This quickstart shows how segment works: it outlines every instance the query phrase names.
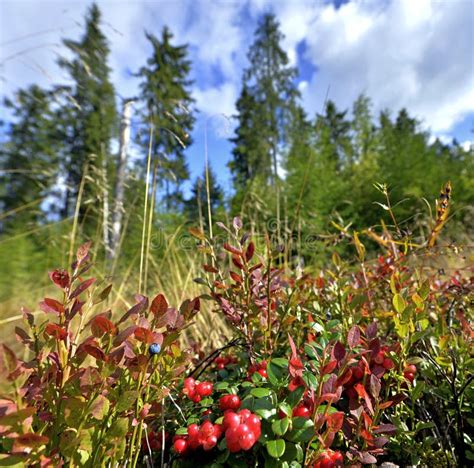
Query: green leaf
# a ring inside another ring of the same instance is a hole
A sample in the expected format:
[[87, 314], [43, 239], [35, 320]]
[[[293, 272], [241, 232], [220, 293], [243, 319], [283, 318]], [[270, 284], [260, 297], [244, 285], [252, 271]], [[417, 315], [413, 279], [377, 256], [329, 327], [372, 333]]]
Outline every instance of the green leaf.
[[278, 406], [278, 409], [282, 411], [285, 415], [290, 416], [291, 416], [292, 412], [292, 408], [291, 407], [288, 403], [284, 402], [280, 402]]
[[280, 436], [284, 435], [287, 431], [289, 427], [290, 423], [290, 421], [288, 417], [287, 417], [277, 420], [272, 423], [272, 430], [275, 434]]
[[302, 397], [305, 390], [304, 386], [299, 386], [294, 392], [290, 393], [286, 399], [286, 402], [291, 406], [289, 407], [294, 408], [300, 402]]
[[99, 395], [94, 401], [91, 406], [90, 409], [91, 413], [94, 418], [98, 420], [102, 420], [107, 414], [109, 411], [110, 403], [108, 399], [104, 396], [103, 395]]
[[135, 402], [136, 401], [138, 396], [138, 392], [135, 390], [129, 390], [120, 395], [116, 405], [115, 408], [116, 411], [119, 412], [125, 411], [132, 408], [132, 406]]
[[424, 300], [427, 298], [430, 292], [430, 284], [429, 280], [426, 280], [420, 287], [418, 291], [419, 296]]
[[271, 440], [266, 443], [266, 447], [268, 452], [270, 456], [277, 459], [281, 457], [285, 452], [285, 449], [286, 445], [284, 440], [282, 439], [277, 439], [275, 440]]
[[285, 385], [288, 372], [287, 367], [288, 363], [285, 359], [286, 366], [282, 366], [280, 362], [275, 362], [279, 358], [272, 360], [268, 363], [267, 367], [267, 371], [268, 379], [272, 386], [279, 388]]
[[253, 396], [257, 398], [262, 398], [271, 395], [271, 390], [267, 388], [259, 387], [261, 388], [253, 388], [250, 393]]
[[418, 400], [421, 396], [424, 390], [425, 385], [424, 382], [418, 382], [412, 392], [412, 394], [411, 396], [413, 401], [414, 401]]
[[254, 411], [257, 415], [261, 416], [264, 419], [269, 419], [276, 415], [276, 409], [270, 409], [272, 410], [266, 409], [258, 409]]
[[316, 389], [318, 385], [318, 382], [315, 376], [310, 372], [304, 372], [302, 379], [309, 388]]
[[402, 314], [406, 307], [406, 302], [403, 297], [399, 294], [398, 293], [394, 295], [393, 300], [393, 304], [396, 311], [400, 314]]
[[129, 422], [129, 418], [120, 418], [115, 420], [112, 424], [112, 425], [107, 434], [109, 437], [116, 438], [120, 438], [125, 437], [128, 431]]
[[293, 419], [293, 429], [286, 434], [287, 439], [293, 442], [307, 442], [315, 435], [314, 425], [313, 421], [303, 418], [297, 417]]

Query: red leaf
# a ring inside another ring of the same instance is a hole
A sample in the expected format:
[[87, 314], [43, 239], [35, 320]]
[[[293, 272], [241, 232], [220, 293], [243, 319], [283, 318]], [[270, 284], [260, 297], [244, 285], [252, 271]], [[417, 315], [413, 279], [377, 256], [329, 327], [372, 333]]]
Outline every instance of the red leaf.
[[367, 326], [366, 331], [366, 336], [369, 340], [374, 339], [377, 333], [377, 322], [373, 322]]
[[104, 361], [106, 360], [106, 356], [102, 349], [96, 345], [89, 343], [87, 343], [83, 345], [83, 347], [84, 351], [88, 354], [94, 357], [94, 358], [98, 360]]
[[396, 426], [392, 424], [382, 424], [373, 428], [373, 433], [378, 434], [387, 434], [392, 435], [396, 434], [397, 430]]
[[245, 254], [245, 258], [248, 263], [252, 258], [254, 254], [255, 248], [255, 246], [253, 242], [250, 242], [246, 250]]
[[118, 346], [128, 339], [134, 332], [137, 327], [136, 325], [131, 325], [133, 326], [130, 326], [124, 330], [123, 330], [115, 337], [114, 342], [113, 341], [114, 346]]
[[339, 362], [343, 360], [341, 359], [344, 359], [346, 352], [344, 345], [338, 341], [335, 345], [333, 351], [333, 355], [335, 359]]
[[344, 419], [344, 413], [342, 412], [336, 412], [329, 415], [326, 418], [328, 426], [332, 429], [330, 430], [336, 432], [339, 431], [342, 427], [342, 426]]
[[152, 332], [146, 328], [142, 327], [137, 327], [134, 332], [134, 335], [136, 339], [144, 343], [149, 344], [154, 343], [154, 336]]
[[223, 248], [229, 252], [235, 255], [240, 256], [242, 255], [242, 252], [238, 249], [232, 246], [226, 242], [226, 243], [223, 244]]
[[106, 334], [109, 335], [116, 335], [117, 330], [114, 324], [108, 319], [101, 315], [95, 317], [91, 322], [91, 331], [93, 336], [99, 338]]
[[239, 259], [240, 258], [234, 255], [235, 256], [232, 256], [232, 261], [235, 266], [241, 270], [245, 269], [244, 268], [243, 265]]
[[14, 352], [5, 344], [0, 344], [0, 375], [6, 374], [7, 375], [11, 373], [16, 369], [18, 365], [18, 361], [16, 356]]
[[348, 344], [351, 349], [357, 346], [360, 342], [360, 331], [359, 326], [355, 325], [348, 331], [347, 342]]
[[70, 278], [68, 273], [65, 270], [61, 269], [56, 269], [56, 270], [49, 272], [49, 276], [52, 282], [59, 287], [59, 288], [64, 289], [69, 286], [70, 282]]
[[48, 335], [53, 337], [58, 340], [65, 340], [67, 337], [67, 331], [63, 328], [58, 325], [53, 323], [49, 323], [46, 327], [44, 332]]
[[63, 305], [58, 301], [54, 299], [50, 298], [45, 298], [42, 302], [38, 303], [41, 310], [47, 313], [53, 313], [57, 315], [63, 314], [65, 309]]
[[48, 437], [33, 433], [28, 433], [17, 436], [14, 440], [15, 446], [30, 447], [37, 447], [42, 445], [46, 445], [49, 441]]
[[370, 391], [372, 395], [375, 399], [377, 399], [380, 393], [381, 387], [381, 383], [379, 378], [373, 374], [370, 377]]
[[241, 276], [236, 273], [232, 271], [229, 273], [231, 277], [236, 283], [241, 284], [243, 280], [242, 280]]
[[91, 278], [79, 284], [69, 297], [69, 299], [73, 299], [81, 294], [91, 286], [96, 280], [95, 278]]
[[136, 297], [138, 301], [138, 303], [136, 304], [127, 311], [121, 318], [118, 322], [117, 325], [119, 325], [124, 322], [130, 317], [134, 318], [148, 308], [148, 300], [145, 296], [137, 295]]
[[207, 272], [214, 273], [218, 273], [218, 269], [210, 265], [205, 265], [207, 264], [203, 265], [203, 269]]
[[166, 313], [167, 310], [169, 306], [167, 301], [164, 295], [162, 294], [158, 294], [153, 300], [150, 307], [150, 311], [156, 316], [160, 316]]
[[17, 326], [16, 328], [15, 326], [15, 333], [18, 340], [19, 341], [24, 344], [27, 345], [28, 345], [33, 342], [32, 341], [31, 337], [28, 335], [26, 331], [21, 328]]
[[367, 393], [365, 387], [361, 384], [359, 383], [354, 386], [354, 388], [359, 396], [365, 400], [367, 407], [371, 414], [374, 414], [374, 412], [372, 404], [370, 397]]
[[332, 373], [332, 371], [336, 368], [337, 364], [337, 362], [338, 361], [334, 360], [332, 361], [331, 361], [327, 364], [321, 369], [321, 376]]

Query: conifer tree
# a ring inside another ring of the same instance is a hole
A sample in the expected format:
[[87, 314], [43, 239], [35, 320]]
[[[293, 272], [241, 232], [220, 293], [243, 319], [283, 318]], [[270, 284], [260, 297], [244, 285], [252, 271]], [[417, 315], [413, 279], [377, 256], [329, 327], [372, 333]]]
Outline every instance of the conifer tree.
[[258, 176], [267, 184], [271, 181], [275, 186], [278, 178], [278, 168], [281, 149], [288, 141], [288, 128], [291, 123], [296, 101], [299, 95], [294, 83], [297, 73], [296, 69], [290, 66], [288, 57], [281, 45], [283, 38], [278, 22], [273, 14], [266, 14], [261, 20], [255, 33], [255, 40], [248, 52], [249, 66], [244, 73], [242, 91], [237, 103], [238, 123], [235, 137], [230, 140], [234, 143], [233, 158], [230, 167], [237, 189], [244, 189], [247, 182]]
[[[72, 59], [61, 58], [58, 64], [68, 72], [72, 82], [71, 86], [62, 87], [66, 99], [60, 116], [61, 120], [60, 124], [64, 143], [64, 169], [66, 173], [67, 189], [64, 210], [64, 216], [70, 215], [77, 197], [80, 184], [86, 165], [89, 176], [88, 181], [85, 185], [83, 200], [90, 203], [91, 211], [95, 211], [97, 197], [101, 197], [102, 201], [107, 202], [102, 198], [109, 196], [104, 191], [104, 186], [113, 172], [114, 162], [110, 156], [110, 143], [116, 129], [115, 91], [110, 79], [110, 68], [108, 64], [109, 48], [108, 41], [101, 28], [101, 13], [97, 4], [93, 3], [87, 12], [85, 19], [85, 30], [79, 42], [66, 38], [63, 42], [72, 54]], [[86, 210], [81, 208], [81, 215], [84, 216]]]
[[150, 134], [150, 125], [155, 130], [152, 139], [152, 156], [158, 164], [158, 181], [165, 187], [165, 205], [168, 210], [180, 208], [183, 202], [182, 183], [190, 177], [184, 154], [185, 147], [192, 143], [190, 136], [195, 120], [191, 107], [194, 102], [190, 90], [192, 82], [189, 77], [191, 69], [191, 64], [187, 57], [188, 53], [187, 45], [180, 45], [176, 46], [171, 44], [173, 36], [169, 29], [165, 26], [159, 39], [151, 33], [145, 33], [152, 47], [152, 52], [146, 63], [137, 74], [141, 79], [141, 93], [140, 98], [143, 104], [143, 118], [144, 128], [138, 137], [139, 142], [143, 149], [144, 155], [148, 153]]
[[35, 84], [28, 88], [17, 92], [14, 100], [6, 99], [4, 105], [11, 112], [12, 120], [7, 127], [6, 138], [0, 148], [1, 171], [2, 175], [0, 179], [0, 211], [5, 213], [12, 212], [4, 221], [4, 228], [15, 223], [24, 229], [29, 222], [40, 222], [47, 217], [41, 209], [45, 198], [51, 194], [58, 172], [54, 132], [54, 115], [50, 105], [51, 93], [42, 89]]
[[[204, 169], [202, 176], [197, 177], [191, 190], [192, 195], [186, 202], [186, 210], [189, 220], [195, 223], [199, 222], [200, 225], [204, 226], [208, 226], [208, 199], [206, 183], [206, 172]], [[208, 177], [209, 175], [209, 199], [211, 207], [211, 211], [214, 215], [223, 206], [224, 200], [224, 194], [222, 189], [218, 183], [214, 172], [209, 165]]]

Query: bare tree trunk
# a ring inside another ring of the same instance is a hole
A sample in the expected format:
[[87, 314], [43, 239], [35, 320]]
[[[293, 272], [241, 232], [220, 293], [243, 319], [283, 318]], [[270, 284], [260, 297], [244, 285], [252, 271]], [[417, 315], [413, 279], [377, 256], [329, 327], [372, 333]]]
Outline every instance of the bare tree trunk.
[[123, 103], [120, 132], [119, 149], [119, 156], [117, 166], [117, 171], [114, 189], [114, 203], [112, 219], [112, 227], [110, 249], [110, 258], [114, 259], [116, 257], [121, 233], [124, 208], [125, 179], [128, 156], [128, 148], [130, 140], [130, 129], [132, 105], [134, 101], [131, 99], [126, 99]]
[[109, 215], [110, 217], [109, 198], [108, 172], [107, 158], [102, 143], [101, 153], [102, 151], [102, 161], [103, 193], [102, 192], [103, 199], [103, 224], [102, 228], [103, 232], [103, 242], [107, 257], [110, 257], [110, 251], [111, 247], [110, 242]]

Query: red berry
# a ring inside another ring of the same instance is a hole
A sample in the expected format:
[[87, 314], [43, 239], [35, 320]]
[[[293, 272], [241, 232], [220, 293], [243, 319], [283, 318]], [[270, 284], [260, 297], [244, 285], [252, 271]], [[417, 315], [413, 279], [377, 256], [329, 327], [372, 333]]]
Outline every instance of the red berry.
[[411, 364], [407, 365], [406, 365], [404, 369], [404, 372], [415, 374], [417, 371], [417, 369], [415, 365]]
[[246, 424], [240, 424], [236, 429], [236, 435], [239, 437], [241, 437], [246, 434], [250, 432], [251, 432], [250, 427]]
[[183, 454], [185, 451], [187, 447], [187, 443], [185, 439], [181, 438], [176, 440], [175, 441], [173, 445], [174, 447], [175, 452], [179, 454]]
[[258, 370], [258, 372], [262, 377], [266, 379], [268, 376], [266, 369], [261, 368], [261, 369]]
[[388, 358], [385, 358], [383, 361], [383, 367], [388, 370], [393, 368], [394, 366], [394, 364], [392, 360]]
[[205, 421], [201, 426], [200, 430], [199, 431], [201, 437], [206, 438], [214, 434], [214, 425], [209, 421]]
[[233, 453], [240, 451], [241, 449], [240, 445], [239, 440], [236, 434], [236, 429], [235, 427], [233, 428], [228, 428], [225, 433], [226, 445], [230, 452]]
[[341, 452], [337, 451], [333, 452], [331, 457], [332, 461], [337, 465], [335, 466], [343, 466], [343, 456]]
[[195, 382], [194, 378], [190, 377], [189, 377], [185, 379], [184, 380], [184, 388], [189, 390], [193, 390], [195, 387]]
[[293, 414], [292, 412], [293, 417], [299, 417], [308, 418], [311, 416], [311, 412], [309, 408], [303, 405], [298, 405], [297, 407], [293, 409]]
[[212, 394], [213, 386], [214, 385], [210, 382], [200, 382], [196, 387], [196, 392], [202, 397], [208, 396]]
[[406, 380], [407, 380], [411, 383], [412, 383], [415, 377], [414, 373], [410, 372], [404, 372], [404, 374], [403, 374]]
[[190, 437], [194, 437], [198, 435], [200, 430], [198, 425], [196, 424], [192, 424], [187, 428], [187, 432]]
[[238, 414], [239, 414], [241, 423], [245, 423], [247, 419], [252, 413], [247, 409], [242, 409], [244, 410], [240, 410]]
[[256, 440], [254, 433], [250, 431], [239, 437], [239, 441], [240, 447], [244, 450], [249, 450], [255, 444]]
[[256, 428], [261, 426], [261, 421], [259, 417], [256, 414], [252, 414], [247, 418], [246, 423], [249, 427], [250, 427], [252, 431]]
[[211, 435], [204, 441], [203, 445], [203, 449], [206, 451], [210, 450], [216, 446], [217, 442], [217, 437], [213, 435]]
[[213, 435], [218, 439], [222, 436], [223, 430], [223, 425], [219, 424], [214, 424], [214, 430]]
[[232, 411], [227, 411], [224, 415], [223, 422], [223, 426], [225, 429], [230, 428], [236, 428], [240, 423], [240, 415]]
[[236, 395], [225, 395], [220, 398], [219, 403], [220, 408], [224, 411], [227, 410], [237, 410], [241, 407], [241, 402], [240, 398]]

